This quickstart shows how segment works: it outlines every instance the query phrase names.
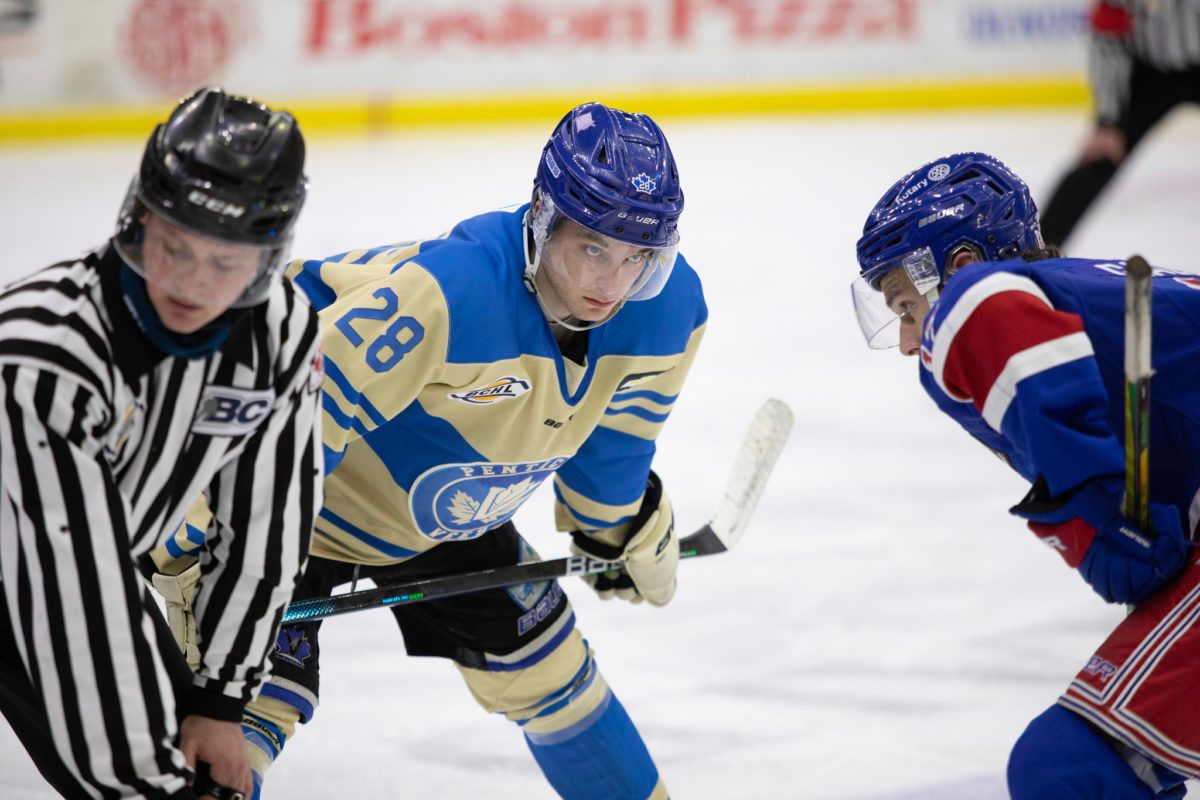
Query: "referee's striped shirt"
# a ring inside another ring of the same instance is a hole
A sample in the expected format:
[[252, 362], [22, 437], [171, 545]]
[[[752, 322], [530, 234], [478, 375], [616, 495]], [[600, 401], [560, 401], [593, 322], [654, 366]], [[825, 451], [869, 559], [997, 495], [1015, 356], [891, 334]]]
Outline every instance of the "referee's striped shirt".
[[219, 352], [192, 361], [161, 354], [138, 329], [120, 290], [118, 257], [106, 246], [79, 261], [54, 265], [7, 288], [0, 296], [0, 567], [5, 604], [18, 642], [20, 662], [40, 696], [61, 759], [89, 796], [164, 796], [185, 786], [183, 755], [171, 745], [177, 708], [151, 614], [158, 614], [135, 562], [178, 527], [192, 501], [203, 491], [218, 521], [209, 535], [195, 604], [203, 661], [180, 711], [236, 721], [262, 679], [280, 618], [307, 554], [312, 517], [321, 500], [321, 445], [314, 418], [320, 383], [317, 315], [289, 282], [279, 282], [266, 302], [242, 312]]
[[1094, 5], [1091, 20], [1092, 33], [1089, 50], [1089, 73], [1099, 120], [1111, 124], [1117, 123], [1128, 99], [1134, 61], [1164, 72], [1181, 72], [1200, 68], [1200, 0], [1102, 0]]

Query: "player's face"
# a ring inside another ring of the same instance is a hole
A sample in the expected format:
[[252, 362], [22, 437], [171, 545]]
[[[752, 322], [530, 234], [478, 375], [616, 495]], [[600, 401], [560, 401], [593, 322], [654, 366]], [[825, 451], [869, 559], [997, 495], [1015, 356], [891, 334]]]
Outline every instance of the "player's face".
[[144, 217], [145, 233], [143, 256], [147, 293], [163, 325], [172, 332], [186, 334], [195, 332], [222, 314], [235, 302], [258, 273], [262, 262], [262, 252], [259, 248], [222, 243], [187, 231], [151, 212]]
[[561, 315], [568, 314], [581, 321], [596, 322], [605, 320], [617, 310], [648, 266], [651, 250], [599, 235], [569, 220], [562, 220], [546, 243], [537, 275], [539, 290], [552, 311]]
[[898, 268], [886, 274], [880, 281], [880, 290], [883, 294], [885, 303], [900, 319], [900, 334], [899, 349], [904, 356], [913, 356], [919, 354], [922, 324], [930, 307], [928, 296], [920, 293], [904, 269]]

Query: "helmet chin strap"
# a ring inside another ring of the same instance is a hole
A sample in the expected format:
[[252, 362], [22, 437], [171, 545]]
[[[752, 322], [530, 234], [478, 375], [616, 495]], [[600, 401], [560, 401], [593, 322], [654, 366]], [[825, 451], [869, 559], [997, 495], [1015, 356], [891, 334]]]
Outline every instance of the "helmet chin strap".
[[542, 294], [534, 289], [534, 295], [544, 315], [550, 323], [573, 331], [580, 332], [596, 328], [612, 319], [624, 305], [624, 299], [604, 318], [597, 321], [582, 321], [572, 315], [568, 315], [564, 318], [557, 315], [548, 307]]
[[524, 283], [528, 291], [533, 294], [543, 314], [550, 323], [577, 332], [581, 332], [593, 329], [609, 321], [621, 310], [628, 298], [622, 299], [603, 320], [585, 322], [569, 314], [562, 318], [551, 309], [536, 284], [536, 276], [541, 257], [540, 245], [534, 252], [530, 253], [530, 242], [533, 237], [529, 227], [530, 223], [530, 213], [528, 209], [523, 218], [523, 245], [525, 260]]

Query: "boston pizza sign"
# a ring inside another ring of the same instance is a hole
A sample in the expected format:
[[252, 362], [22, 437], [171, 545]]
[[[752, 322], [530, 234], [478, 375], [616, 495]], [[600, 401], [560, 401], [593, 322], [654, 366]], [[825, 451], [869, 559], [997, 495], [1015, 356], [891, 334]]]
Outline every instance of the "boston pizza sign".
[[219, 81], [247, 39], [247, 31], [253, 28], [247, 3], [236, 0], [136, 0], [129, 7], [128, 17], [119, 32], [121, 49], [125, 62], [140, 84], [168, 96], [182, 95], [203, 84]]

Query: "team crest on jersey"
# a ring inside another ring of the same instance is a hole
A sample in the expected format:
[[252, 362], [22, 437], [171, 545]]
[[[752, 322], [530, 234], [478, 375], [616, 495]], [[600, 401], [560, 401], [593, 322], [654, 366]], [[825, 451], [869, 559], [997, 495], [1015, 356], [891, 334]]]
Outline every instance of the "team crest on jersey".
[[297, 626], [285, 626], [280, 628], [276, 644], [276, 656], [281, 659], [297, 666], [303, 666], [303, 662], [311, 655], [311, 646], [304, 630]]
[[220, 386], [207, 386], [203, 393], [192, 428], [193, 433], [221, 436], [236, 436], [253, 432], [269, 412], [274, 395], [271, 390], [249, 390]]
[[461, 393], [449, 393], [450, 398], [474, 405], [486, 405], [521, 396], [530, 391], [531, 386], [528, 381], [512, 376], [507, 376], [492, 381], [484, 386]]
[[504, 463], [482, 462], [436, 466], [417, 478], [409, 492], [410, 511], [422, 535], [435, 541], [472, 539], [507, 522], [544, 481], [568, 460], [567, 455], [539, 461], [520, 463]]

